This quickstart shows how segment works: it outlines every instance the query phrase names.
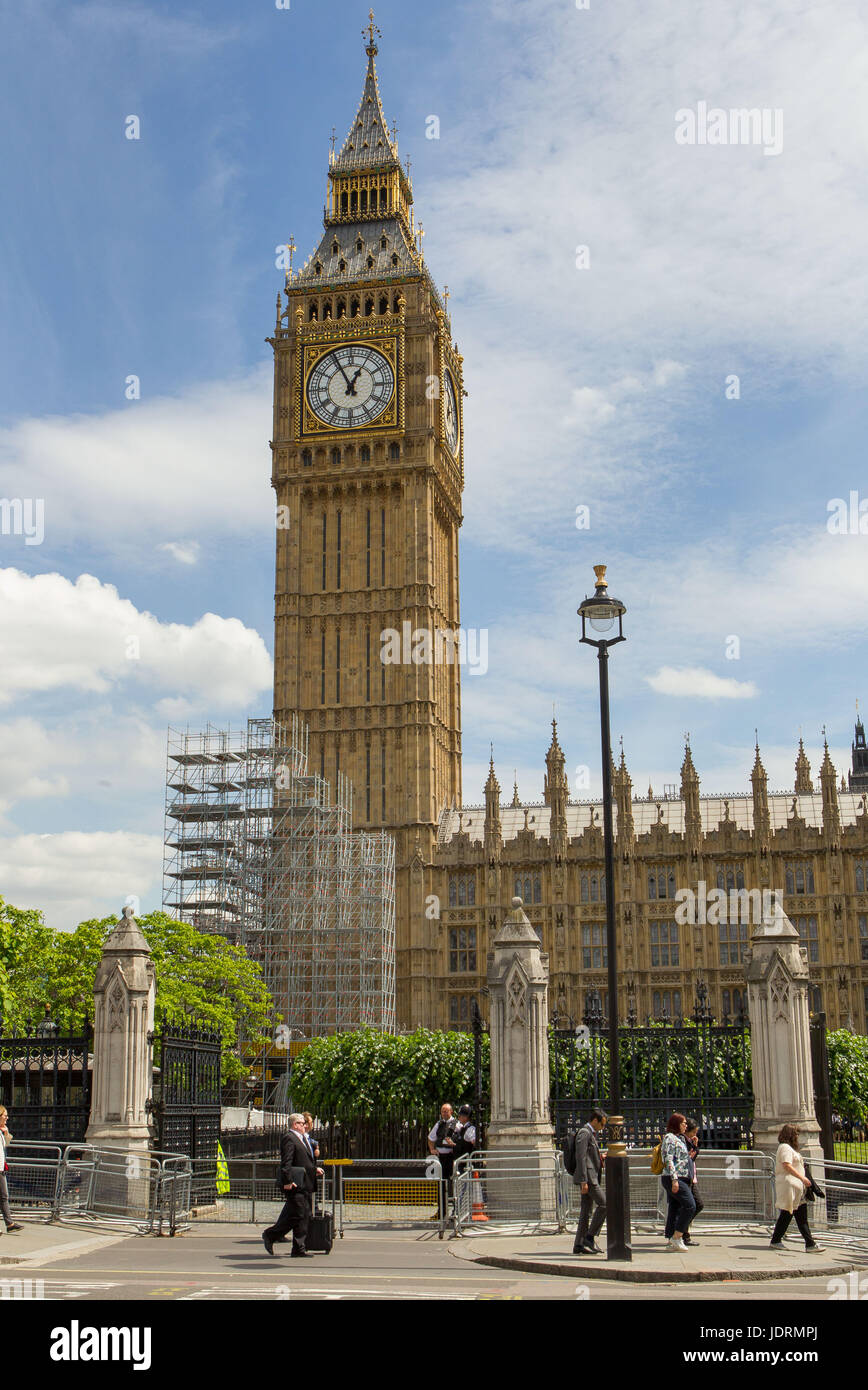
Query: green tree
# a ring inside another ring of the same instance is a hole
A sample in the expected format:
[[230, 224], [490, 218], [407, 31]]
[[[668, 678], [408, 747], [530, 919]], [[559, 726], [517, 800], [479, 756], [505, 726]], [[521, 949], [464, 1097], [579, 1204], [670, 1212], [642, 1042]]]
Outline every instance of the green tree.
[[[246, 1071], [236, 1053], [240, 1034], [249, 1045], [261, 1047], [273, 1004], [263, 981], [260, 966], [224, 938], [199, 931], [158, 911], [142, 917], [139, 922], [152, 953], [157, 983], [155, 1014], [158, 1026], [165, 1018], [192, 1017], [223, 1033], [223, 1080], [233, 1080]], [[46, 926], [42, 914], [34, 909], [21, 910], [0, 900], [0, 999], [5, 1027], [22, 1029], [39, 1021], [47, 1004], [61, 1032], [78, 1028], [85, 1013], [92, 1013], [93, 987], [103, 945], [117, 923], [114, 917], [84, 921], [70, 934]]]
[[844, 1116], [853, 1120], [864, 1120], [868, 1115], [868, 1037], [843, 1030], [837, 1030], [827, 1035], [830, 1079], [830, 1091], [832, 1106]]

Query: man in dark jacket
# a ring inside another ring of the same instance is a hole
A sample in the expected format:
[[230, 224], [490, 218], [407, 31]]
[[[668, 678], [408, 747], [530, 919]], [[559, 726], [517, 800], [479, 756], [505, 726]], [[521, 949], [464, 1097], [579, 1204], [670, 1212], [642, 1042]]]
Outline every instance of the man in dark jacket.
[[[581, 1194], [580, 1216], [573, 1250], [574, 1254], [593, 1253], [602, 1253], [595, 1243], [595, 1238], [606, 1218], [606, 1200], [600, 1184], [603, 1162], [597, 1137], [606, 1124], [606, 1115], [600, 1109], [594, 1109], [587, 1124], [578, 1131], [576, 1138], [576, 1164], [573, 1182], [580, 1186]], [[596, 1209], [590, 1220], [591, 1208], [595, 1205]]]
[[290, 1128], [281, 1135], [281, 1155], [280, 1168], [285, 1200], [284, 1206], [275, 1224], [262, 1233], [262, 1241], [268, 1254], [273, 1255], [273, 1243], [291, 1229], [293, 1234], [291, 1257], [309, 1257], [305, 1247], [311, 1212], [311, 1196], [315, 1193], [317, 1176], [322, 1176], [323, 1170], [316, 1165], [311, 1144], [306, 1136], [304, 1115], [295, 1113], [290, 1116]]

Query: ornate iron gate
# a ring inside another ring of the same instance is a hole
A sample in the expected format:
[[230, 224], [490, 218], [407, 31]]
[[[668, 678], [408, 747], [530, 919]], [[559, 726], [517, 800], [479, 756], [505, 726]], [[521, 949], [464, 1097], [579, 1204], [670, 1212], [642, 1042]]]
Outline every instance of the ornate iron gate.
[[49, 1017], [35, 1028], [28, 1022], [23, 1033], [0, 1034], [0, 1100], [10, 1112], [10, 1129], [18, 1140], [60, 1140], [83, 1141], [88, 1124], [90, 1111], [91, 1033], [89, 1022], [85, 1019], [80, 1033], [60, 1036]]
[[[695, 1117], [700, 1122], [700, 1138], [704, 1147], [734, 1149], [750, 1144], [753, 1106], [748, 1023], [744, 1017], [717, 1025], [701, 990], [692, 1019], [649, 1021], [639, 1027], [632, 1011], [620, 1031], [621, 1110], [625, 1119], [626, 1142], [642, 1147], [655, 1144], [670, 1114], [676, 1111]], [[607, 1109], [609, 1083], [607, 1026], [597, 997], [593, 999], [580, 1027], [557, 1027], [552, 1033], [552, 1120], [559, 1142], [586, 1120], [588, 1108], [596, 1104]]]
[[214, 1189], [221, 1114], [221, 1034], [202, 1025], [165, 1022], [159, 1035], [159, 1077], [155, 1079], [152, 1108], [157, 1117], [160, 1151], [187, 1154], [193, 1161], [198, 1200], [205, 1200], [206, 1194]]

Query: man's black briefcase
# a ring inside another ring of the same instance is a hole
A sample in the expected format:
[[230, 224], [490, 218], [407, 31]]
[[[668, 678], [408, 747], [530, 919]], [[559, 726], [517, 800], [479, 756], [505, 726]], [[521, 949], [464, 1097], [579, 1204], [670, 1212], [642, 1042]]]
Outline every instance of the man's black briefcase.
[[308, 1232], [305, 1244], [308, 1251], [329, 1254], [333, 1246], [334, 1240], [334, 1217], [332, 1213], [321, 1212], [310, 1217]]

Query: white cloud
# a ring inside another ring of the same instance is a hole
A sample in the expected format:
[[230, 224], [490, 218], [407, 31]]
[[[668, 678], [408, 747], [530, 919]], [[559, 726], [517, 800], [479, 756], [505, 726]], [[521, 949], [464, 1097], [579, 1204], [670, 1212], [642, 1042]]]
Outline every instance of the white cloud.
[[126, 549], [130, 561], [145, 542], [177, 544], [164, 538], [184, 534], [187, 549], [201, 536], [243, 532], [268, 536], [273, 532], [273, 501], [267, 440], [271, 425], [271, 369], [261, 366], [242, 378], [192, 388], [176, 398], [143, 399], [102, 415], [26, 418], [0, 431], [0, 462], [7, 496], [38, 497], [45, 499], [45, 530], [48, 547], [85, 543], [105, 549]]
[[646, 678], [647, 682], [657, 693], [682, 697], [709, 699], [741, 699], [752, 698], [759, 693], [754, 683], [722, 678], [707, 669], [699, 668], [679, 668], [664, 666], [654, 675]]
[[238, 620], [207, 613], [191, 626], [162, 622], [120, 597], [115, 587], [83, 574], [74, 584], [56, 573], [32, 577], [13, 569], [0, 570], [0, 643], [6, 659], [1, 699], [6, 702], [22, 694], [70, 688], [99, 694], [121, 686], [133, 692], [141, 685], [162, 687], [170, 697], [208, 698], [221, 707], [244, 706], [271, 686], [271, 663], [261, 637]]
[[194, 565], [198, 562], [201, 548], [198, 541], [181, 541], [179, 542], [165, 542], [158, 545], [157, 549], [168, 553], [181, 564]]
[[27, 834], [0, 839], [0, 878], [3, 899], [20, 907], [36, 907], [44, 911], [47, 923], [62, 930], [72, 930], [80, 921], [120, 912], [126, 897], [131, 894], [140, 898], [143, 912], [159, 907], [162, 858], [161, 837], [121, 831], [85, 833], [74, 830], [53, 834]]

